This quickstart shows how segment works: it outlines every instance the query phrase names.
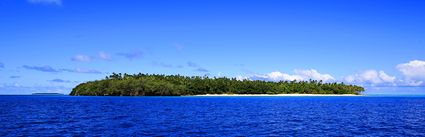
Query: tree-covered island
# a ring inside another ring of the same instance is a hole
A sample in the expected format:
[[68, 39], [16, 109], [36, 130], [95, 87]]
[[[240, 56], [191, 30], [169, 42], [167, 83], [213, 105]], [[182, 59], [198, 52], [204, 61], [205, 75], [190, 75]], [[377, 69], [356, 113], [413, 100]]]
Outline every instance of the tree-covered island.
[[169, 96], [192, 95], [215, 94], [359, 94], [364, 91], [363, 87], [341, 83], [324, 83], [321, 81], [312, 80], [308, 81], [283, 81], [277, 82], [254, 80], [238, 80], [234, 78], [218, 77], [210, 78], [206, 76], [202, 77], [198, 76], [165, 75], [149, 74], [142, 74], [142, 73], [131, 75], [118, 73], [114, 73], [101, 80], [92, 81], [80, 84], [73, 89], [70, 95], [81, 96]]

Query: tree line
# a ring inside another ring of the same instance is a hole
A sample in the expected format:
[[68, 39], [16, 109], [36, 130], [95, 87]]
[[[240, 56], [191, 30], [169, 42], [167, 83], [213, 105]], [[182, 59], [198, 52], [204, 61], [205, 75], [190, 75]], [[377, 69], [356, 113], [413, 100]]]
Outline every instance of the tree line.
[[341, 83], [325, 83], [322, 81], [313, 80], [305, 81], [281, 81], [277, 82], [256, 80], [238, 80], [234, 78], [221, 77], [195, 76], [167, 75], [151, 74], [143, 74], [141, 73], [132, 75], [124, 73], [113, 73], [112, 75], [108, 76], [101, 80], [91, 81], [79, 84], [72, 91], [69, 95], [82, 96], [171, 96], [190, 95], [213, 94], [359, 94], [364, 91], [363, 87]]

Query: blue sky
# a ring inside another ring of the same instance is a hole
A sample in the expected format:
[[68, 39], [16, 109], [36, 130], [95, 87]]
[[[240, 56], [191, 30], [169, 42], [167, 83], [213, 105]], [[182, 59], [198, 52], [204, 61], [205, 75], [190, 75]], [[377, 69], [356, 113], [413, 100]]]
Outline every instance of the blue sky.
[[425, 74], [425, 1], [381, 0], [287, 0], [283, 1], [271, 0], [205, 0], [201, 1], [171, 0], [109, 0], [2, 0], [0, 4], [0, 94], [26, 94], [34, 92], [56, 92], [67, 93], [78, 83], [102, 78], [113, 72], [132, 73], [149, 73], [237, 77], [241, 79], [282, 80], [300, 80], [317, 79], [329, 82], [343, 82], [375, 87], [425, 86]]

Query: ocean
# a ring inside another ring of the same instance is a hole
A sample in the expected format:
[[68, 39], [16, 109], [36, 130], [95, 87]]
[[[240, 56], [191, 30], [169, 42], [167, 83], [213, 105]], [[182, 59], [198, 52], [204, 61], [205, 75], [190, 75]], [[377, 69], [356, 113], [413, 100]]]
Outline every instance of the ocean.
[[0, 136], [315, 136], [425, 136], [425, 96], [365, 96], [343, 97], [85, 97], [63, 96], [0, 96]]

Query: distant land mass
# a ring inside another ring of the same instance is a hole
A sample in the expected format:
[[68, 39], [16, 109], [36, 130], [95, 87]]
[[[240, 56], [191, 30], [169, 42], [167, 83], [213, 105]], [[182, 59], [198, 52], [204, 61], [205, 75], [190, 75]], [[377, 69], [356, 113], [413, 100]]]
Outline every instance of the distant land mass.
[[170, 75], [148, 74], [142, 74], [142, 73], [130, 75], [130, 74], [113, 73], [112, 75], [108, 76], [101, 80], [91, 81], [79, 84], [71, 91], [70, 95], [77, 96], [171, 96], [194, 95], [219, 94], [300, 94], [353, 94], [358, 95], [365, 90], [363, 87], [341, 83], [325, 83], [321, 81], [314, 80], [304, 81], [284, 81], [276, 82], [256, 80], [237, 80], [236, 78], [216, 77], [211, 78], [207, 76], [192, 76]]
[[65, 94], [59, 93], [32, 93], [32, 95], [63, 95]]

